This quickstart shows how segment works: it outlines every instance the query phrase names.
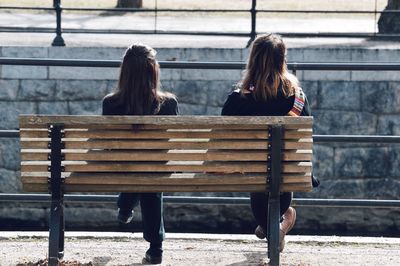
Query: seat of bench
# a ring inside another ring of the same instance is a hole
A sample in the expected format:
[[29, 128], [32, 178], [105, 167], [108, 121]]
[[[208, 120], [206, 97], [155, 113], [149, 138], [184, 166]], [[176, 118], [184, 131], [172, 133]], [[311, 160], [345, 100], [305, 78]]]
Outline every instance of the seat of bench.
[[34, 192], [48, 192], [49, 168], [51, 164], [50, 151], [51, 147], [50, 126], [59, 126], [62, 131], [62, 174], [65, 192], [185, 192], [200, 191], [215, 192], [264, 191], [268, 190], [268, 182], [270, 155], [270, 127], [275, 126], [283, 126], [282, 149], [282, 168], [281, 191], [309, 191], [311, 187], [312, 155], [312, 117], [246, 117], [214, 116], [53, 116], [27, 115], [20, 118], [21, 156], [21, 173], [24, 190]]

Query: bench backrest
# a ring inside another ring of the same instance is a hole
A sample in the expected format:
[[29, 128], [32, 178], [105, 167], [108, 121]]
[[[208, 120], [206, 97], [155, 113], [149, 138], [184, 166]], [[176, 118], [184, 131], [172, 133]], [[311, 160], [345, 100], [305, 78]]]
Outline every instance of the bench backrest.
[[267, 177], [270, 173], [270, 126], [283, 126], [282, 151], [282, 175], [280, 191], [309, 191], [311, 187], [312, 135], [312, 117], [262, 117], [194, 116], [56, 116], [22, 115], [20, 119], [21, 155], [21, 173], [24, 190], [34, 192], [43, 192], [49, 190], [50, 166], [52, 159], [50, 155], [51, 147], [59, 144], [51, 143], [50, 133], [55, 127], [61, 129], [61, 164], [65, 192], [172, 192], [213, 191], [217, 192], [256, 191], [265, 191], [268, 187]]

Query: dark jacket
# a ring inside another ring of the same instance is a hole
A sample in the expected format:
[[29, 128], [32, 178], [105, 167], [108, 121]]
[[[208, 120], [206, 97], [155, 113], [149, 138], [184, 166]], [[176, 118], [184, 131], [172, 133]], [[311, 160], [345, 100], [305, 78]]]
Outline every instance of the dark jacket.
[[[294, 103], [294, 95], [287, 98], [280, 93], [278, 93], [277, 98], [266, 101], [257, 101], [252, 97], [251, 93], [245, 94], [243, 98], [238, 90], [234, 90], [228, 97], [223, 107], [221, 115], [225, 115], [250, 116], [283, 116], [287, 115], [292, 108]], [[301, 116], [310, 116], [311, 112], [307, 98], [305, 96], [305, 101]]]
[[[103, 99], [102, 110], [102, 114], [105, 115], [130, 115], [132, 114], [127, 114], [123, 105], [119, 105], [108, 96], [107, 96]], [[179, 114], [178, 103], [176, 99], [172, 97], [168, 98], [166, 98], [161, 104], [160, 109], [157, 114], [158, 115], [177, 115]], [[155, 103], [152, 108], [153, 108], [152, 112], [153, 111], [158, 107]]]

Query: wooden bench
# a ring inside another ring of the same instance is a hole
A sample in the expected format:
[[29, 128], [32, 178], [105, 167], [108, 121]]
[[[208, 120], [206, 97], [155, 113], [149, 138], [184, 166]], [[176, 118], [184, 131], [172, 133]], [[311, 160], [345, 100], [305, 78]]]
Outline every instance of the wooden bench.
[[50, 192], [52, 198], [50, 215], [49, 252], [49, 265], [57, 265], [64, 253], [64, 231], [63, 194], [71, 192], [265, 192], [269, 192], [268, 255], [271, 265], [279, 265], [279, 192], [311, 191], [312, 131], [312, 117], [258, 117], [206, 116], [56, 116], [22, 115], [20, 119], [21, 155], [21, 172], [23, 187], [27, 192]]

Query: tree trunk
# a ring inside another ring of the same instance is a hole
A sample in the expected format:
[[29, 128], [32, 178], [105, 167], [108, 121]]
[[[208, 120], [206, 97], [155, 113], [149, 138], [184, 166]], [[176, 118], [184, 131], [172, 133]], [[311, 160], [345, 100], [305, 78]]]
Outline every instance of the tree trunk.
[[[379, 33], [400, 33], [400, 14], [398, 13], [382, 13], [378, 21], [378, 23]], [[400, 10], [400, 0], [388, 0], [388, 4], [385, 8], [385, 10]]]
[[116, 8], [142, 8], [143, 6], [143, 0], [118, 0]]

